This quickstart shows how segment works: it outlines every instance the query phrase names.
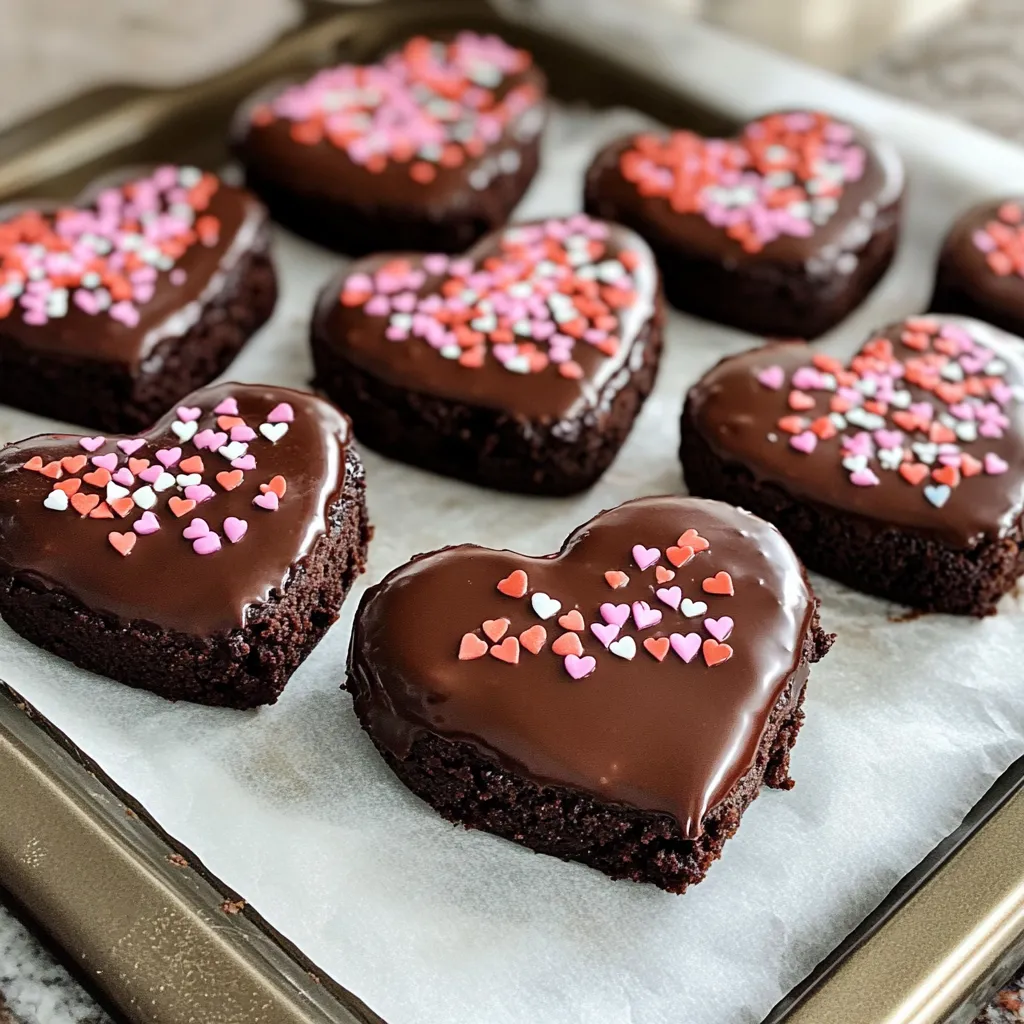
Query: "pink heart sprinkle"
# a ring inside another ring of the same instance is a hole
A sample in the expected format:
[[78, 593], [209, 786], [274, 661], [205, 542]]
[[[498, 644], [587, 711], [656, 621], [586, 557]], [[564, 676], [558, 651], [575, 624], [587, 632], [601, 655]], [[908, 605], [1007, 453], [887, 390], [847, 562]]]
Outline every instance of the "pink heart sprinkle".
[[596, 659], [592, 656], [587, 656], [581, 657], [571, 654], [565, 657], [565, 668], [569, 675], [575, 680], [582, 679], [594, 671], [596, 667]]
[[901, 431], [897, 430], [892, 430], [880, 429], [874, 432], [874, 439], [880, 447], [888, 449], [899, 447], [903, 440], [903, 435]]
[[641, 570], [645, 570], [659, 561], [661, 554], [660, 550], [656, 548], [646, 548], [642, 545], [638, 544], [633, 546], [632, 551], [633, 559]]
[[113, 481], [125, 487], [131, 487], [135, 484], [135, 479], [133, 475], [127, 467], [122, 467], [113, 474]]
[[141, 535], [148, 535], [154, 533], [160, 529], [160, 524], [156, 515], [150, 511], [145, 511], [141, 517], [132, 525], [135, 532]]
[[947, 466], [952, 466], [958, 468], [962, 465], [963, 460], [961, 454], [957, 453], [950, 453], [948, 454], [941, 454], [939, 457], [940, 464]]
[[79, 445], [85, 450], [91, 453], [95, 451], [105, 443], [106, 439], [100, 436], [95, 437], [83, 437], [79, 439]]
[[224, 532], [228, 539], [233, 544], [238, 543], [246, 534], [248, 527], [247, 521], [234, 517], [229, 517], [224, 520], [223, 526]]
[[724, 642], [731, 633], [734, 627], [734, 620], [728, 616], [723, 616], [717, 619], [707, 617], [704, 621], [704, 626], [712, 636], [720, 642]]
[[121, 451], [127, 455], [132, 455], [145, 444], [145, 440], [140, 437], [135, 439], [124, 439], [117, 442], [117, 446]]
[[193, 444], [197, 449], [214, 451], [226, 442], [227, 438], [226, 434], [222, 432], [216, 432], [208, 428], [198, 432], [193, 439]]
[[880, 481], [877, 475], [870, 468], [863, 468], [851, 473], [849, 480], [855, 485], [863, 487], [879, 485]]
[[272, 423], [284, 422], [289, 423], [294, 422], [294, 411], [292, 407], [289, 403], [284, 402], [279, 404], [267, 415], [267, 422]]
[[984, 467], [987, 474], [994, 475], [998, 475], [1004, 473], [1008, 470], [1008, 462], [1003, 459], [996, 454], [990, 452], [985, 455], [984, 462]]
[[790, 446], [795, 449], [803, 453], [808, 454], [812, 453], [816, 448], [818, 441], [817, 435], [811, 431], [807, 430], [790, 438]]
[[237, 415], [238, 411], [238, 407], [236, 399], [232, 397], [228, 397], [218, 404], [214, 409], [214, 413], [218, 415]]
[[266, 493], [258, 495], [253, 499], [253, 504], [258, 507], [267, 510], [273, 511], [278, 509], [279, 505], [278, 497], [276, 493], [272, 491], [267, 491]]
[[779, 390], [784, 384], [785, 376], [783, 368], [778, 365], [772, 365], [762, 370], [757, 376], [757, 380], [764, 386], [772, 390]]
[[206, 555], [214, 553], [221, 549], [221, 543], [219, 535], [211, 532], [204, 535], [193, 541], [193, 550], [200, 555]]
[[206, 521], [201, 518], [197, 517], [192, 519], [188, 525], [183, 529], [183, 535], [186, 539], [193, 540], [205, 536], [210, 533], [210, 528]]
[[644, 629], [656, 625], [662, 621], [662, 613], [660, 610], [652, 609], [647, 602], [641, 601], [634, 601], [632, 607], [634, 620], [638, 629]]
[[177, 408], [176, 413], [179, 420], [183, 422], [190, 422], [198, 419], [202, 411], [200, 407], [187, 407], [183, 406]]
[[670, 588], [661, 588], [656, 591], [656, 596], [664, 603], [674, 610], [678, 610], [682, 597], [682, 589], [678, 586], [673, 586]]
[[678, 633], [671, 634], [670, 643], [673, 650], [685, 663], [691, 662], [701, 648], [702, 638], [698, 633], [692, 632], [685, 635]]
[[161, 466], [157, 465], [148, 467], [139, 474], [140, 478], [148, 483], [155, 483], [165, 471]]
[[439, 275], [444, 274], [448, 266], [449, 259], [446, 255], [440, 254], [429, 254], [423, 258], [422, 263], [425, 270], [432, 275]]
[[231, 462], [232, 467], [246, 471], [250, 471], [256, 468], [256, 461], [254, 455], [247, 454]]
[[196, 501], [199, 505], [215, 496], [212, 488], [204, 483], [196, 485], [190, 485], [184, 488], [184, 492], [185, 498]]
[[98, 456], [93, 456], [91, 460], [92, 464], [96, 466], [112, 472], [117, 468], [118, 458], [116, 454], [112, 453], [108, 453]]
[[231, 441], [244, 442], [249, 442], [257, 437], [256, 432], [250, 427], [245, 424], [231, 427], [230, 436]]
[[600, 611], [602, 616], [606, 622], [618, 626], [622, 626], [627, 620], [629, 616], [629, 604], [618, 604], [618, 605], [606, 602], [600, 606]]
[[175, 465], [181, 457], [182, 451], [180, 447], [176, 447], [169, 449], [161, 449], [156, 452], [156, 458], [165, 468], [169, 468]]
[[[808, 366], [804, 366], [797, 369], [793, 375], [792, 380], [792, 387], [798, 390], [804, 390], [804, 391], [821, 389], [822, 383], [822, 375], [816, 368]], [[780, 386], [783, 379], [780, 377]], [[762, 379], [761, 383], [765, 383]]]
[[364, 311], [367, 315], [376, 316], [387, 316], [390, 312], [390, 301], [386, 296], [380, 295], [375, 295], [364, 305]]
[[590, 628], [594, 634], [606, 648], [615, 640], [620, 631], [620, 625], [612, 624], [593, 623]]

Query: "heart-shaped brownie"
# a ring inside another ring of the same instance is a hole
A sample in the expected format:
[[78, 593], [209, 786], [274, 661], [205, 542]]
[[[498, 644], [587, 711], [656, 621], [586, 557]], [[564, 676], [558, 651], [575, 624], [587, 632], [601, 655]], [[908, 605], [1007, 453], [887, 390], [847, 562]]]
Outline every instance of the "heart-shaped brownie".
[[321, 71], [303, 83], [270, 86], [246, 102], [235, 117], [232, 146], [245, 167], [247, 182], [266, 200], [275, 218], [298, 233], [339, 251], [355, 255], [398, 249], [457, 252], [506, 220], [536, 172], [545, 113], [545, 81], [529, 54], [493, 37], [463, 31], [450, 39], [415, 37], [374, 65], [346, 64]]
[[226, 383], [195, 393], [142, 437], [42, 435], [0, 449], [0, 614], [12, 628], [33, 642], [91, 670], [174, 699], [240, 707], [274, 702], [288, 679], [336, 617], [346, 592], [363, 567], [367, 538], [363, 472], [345, 416], [317, 397], [288, 389]]
[[935, 288], [930, 308], [937, 312], [960, 314], [983, 320], [1019, 336], [1024, 335], [1024, 199], [1008, 199], [987, 202], [973, 207], [960, 217], [946, 237], [937, 266]]
[[221, 372], [253, 333], [269, 317], [276, 299], [276, 281], [269, 255], [265, 210], [250, 194], [194, 167], [167, 165], [148, 172], [124, 172], [95, 184], [71, 206], [49, 203], [13, 205], [0, 210], [0, 402], [104, 431], [131, 432], [150, 427], [168, 407]]
[[508, 227], [482, 240], [463, 257], [394, 255], [367, 258], [330, 281], [321, 294], [311, 327], [317, 386], [349, 413], [359, 441], [389, 456], [442, 473], [504, 490], [566, 495], [595, 483], [614, 458], [653, 384], [660, 354], [662, 314], [656, 267], [645, 243], [627, 229], [579, 216]]
[[816, 600], [792, 551], [775, 528], [743, 511], [715, 502], [668, 497], [639, 499], [602, 514], [573, 533], [557, 556], [533, 557], [465, 545], [417, 557], [366, 593], [356, 617], [347, 681], [362, 725], [401, 780], [448, 819], [495, 832], [536, 850], [587, 863], [611, 875], [649, 881], [677, 892], [700, 880], [763, 783], [788, 789], [788, 755], [802, 720], [801, 706], [809, 664], [823, 656], [832, 641], [817, 625]]
[[860, 303], [890, 264], [895, 249], [904, 174], [896, 151], [851, 125], [816, 111], [790, 111], [770, 114], [748, 123], [734, 139], [707, 139], [688, 131], [643, 132], [615, 140], [598, 154], [587, 173], [585, 200], [588, 212], [630, 226], [646, 238], [657, 255], [669, 301], [685, 311], [759, 334], [812, 338], [826, 331]]
[[803, 344], [775, 344], [722, 361], [690, 391], [683, 416], [681, 455], [690, 492], [732, 501], [769, 519], [781, 529], [808, 566], [865, 591], [926, 609], [977, 614], [988, 613], [1019, 576], [1024, 500], [1024, 342], [976, 320], [928, 315], [891, 325], [868, 340], [850, 361], [811, 351]]

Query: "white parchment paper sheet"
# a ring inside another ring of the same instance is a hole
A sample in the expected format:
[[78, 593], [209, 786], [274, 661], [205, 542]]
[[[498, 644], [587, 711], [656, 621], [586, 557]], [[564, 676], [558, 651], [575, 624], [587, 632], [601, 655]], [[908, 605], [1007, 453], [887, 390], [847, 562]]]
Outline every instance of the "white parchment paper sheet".
[[[1019, 666], [1024, 637], [1024, 606], [1008, 597], [997, 616], [981, 623], [933, 616], [895, 623], [886, 605], [816, 578], [827, 626], [840, 634], [835, 649], [811, 675], [805, 728], [794, 753], [795, 791], [761, 795], [705, 882], [681, 898], [542, 857], [490, 836], [453, 829], [399, 785], [362, 734], [341, 691], [350, 622], [362, 589], [414, 553], [463, 540], [539, 553], [556, 549], [569, 530], [601, 509], [638, 495], [679, 491], [678, 418], [685, 388], [722, 354], [750, 347], [751, 338], [678, 315], [672, 319], [660, 380], [620, 457], [600, 484], [583, 497], [561, 500], [499, 496], [398, 465], [366, 452], [371, 516], [377, 527], [367, 574], [347, 602], [342, 619], [296, 675], [277, 706], [251, 714], [171, 704], [75, 669], [25, 643], [0, 624], [0, 674], [78, 743], [179, 838], [332, 976], [394, 1024], [534, 1024], [539, 1021], [620, 1024], [755, 1022], [869, 911], [894, 883], [949, 831], [1002, 770], [1024, 751], [1024, 687]], [[945, 164], [915, 159], [907, 235], [896, 267], [866, 305], [824, 345], [833, 352], [852, 350], [872, 324], [918, 310], [926, 299], [937, 240], [955, 210], [987, 190], [1019, 188], [1024, 157], [1004, 147], [1002, 164], [975, 175], [969, 151], [953, 147]], [[276, 240], [284, 287], [278, 313], [228, 373], [234, 379], [304, 385], [310, 376], [305, 327], [314, 292], [339, 260], [282, 233]], [[582, 171], [598, 143], [641, 122], [628, 112], [605, 115], [558, 112], [547, 141], [545, 170], [519, 211], [525, 217], [577, 209]], [[50, 422], [2, 408], [0, 439], [54, 429]], [[832, 106], [845, 114], [872, 113], [871, 101], [845, 85]], [[923, 139], [891, 131], [909, 155], [927, 150]], [[919, 123], [905, 111], [890, 128]], [[764, 89], [750, 104], [774, 105]]]

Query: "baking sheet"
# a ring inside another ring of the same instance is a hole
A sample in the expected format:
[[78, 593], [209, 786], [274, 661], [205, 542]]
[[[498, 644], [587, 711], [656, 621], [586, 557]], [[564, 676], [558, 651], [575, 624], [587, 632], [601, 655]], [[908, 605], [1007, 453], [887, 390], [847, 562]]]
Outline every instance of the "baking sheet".
[[[678, 491], [677, 424], [684, 388], [721, 355], [749, 347], [752, 338], [673, 315], [660, 380], [622, 454], [602, 482], [582, 498], [551, 499], [499, 496], [388, 462], [367, 452], [370, 512], [377, 528], [367, 573], [336, 627], [295, 677], [278, 705], [252, 714], [171, 704], [84, 673], [26, 644], [0, 624], [0, 674], [148, 808], [161, 823], [318, 964], [393, 1024], [439, 1024], [457, 1019], [485, 1022], [756, 1022], [940, 839], [1024, 748], [1024, 690], [1018, 684], [1024, 605], [1009, 597], [997, 617], [977, 624], [936, 616], [892, 622], [893, 608], [816, 578], [827, 626], [841, 634], [836, 648], [811, 676], [805, 729], [794, 754], [795, 791], [761, 795], [706, 881], [681, 898], [622, 882], [447, 825], [397, 783], [364, 737], [340, 691], [350, 623], [361, 589], [418, 551], [464, 540], [536, 553], [554, 550], [571, 529], [600, 510], [637, 495]], [[863, 308], [824, 344], [835, 353], [856, 347], [870, 325], [917, 310], [925, 300], [938, 239], [952, 213], [994, 185], [960, 168], [915, 164], [908, 233], [896, 268]], [[312, 295], [341, 260], [281, 233], [275, 244], [283, 273], [282, 301], [274, 318], [229, 371], [230, 378], [303, 385], [311, 374], [305, 338]], [[578, 209], [582, 170], [605, 139], [644, 123], [637, 115], [558, 111], [546, 142], [545, 169], [520, 209], [524, 218]], [[0, 439], [55, 429], [54, 423], [2, 408]]]

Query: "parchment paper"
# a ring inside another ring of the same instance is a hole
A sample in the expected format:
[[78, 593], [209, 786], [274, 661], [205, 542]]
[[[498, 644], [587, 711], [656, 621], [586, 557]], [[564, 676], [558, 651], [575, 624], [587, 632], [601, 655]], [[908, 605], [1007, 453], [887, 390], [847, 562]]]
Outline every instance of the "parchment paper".
[[[0, 674], [68, 734], [161, 822], [325, 970], [393, 1024], [584, 1022], [588, 1024], [715, 1024], [756, 1021], [869, 911], [897, 880], [948, 832], [1005, 767], [1024, 751], [1024, 687], [1019, 666], [1024, 636], [1024, 606], [1011, 596], [992, 619], [978, 622], [931, 616], [897, 623], [886, 616], [899, 610], [817, 578], [826, 626], [840, 633], [834, 651], [811, 674], [805, 727], [794, 754], [795, 791], [761, 795], [705, 882], [680, 898], [541, 856], [484, 834], [453, 829], [398, 784], [358, 727], [341, 685], [351, 620], [361, 589], [416, 552], [465, 540], [537, 553], [554, 550], [571, 529], [601, 509], [638, 495], [679, 491], [678, 417], [685, 388], [722, 354], [748, 348], [755, 339], [674, 315], [659, 383], [615, 465], [591, 492], [568, 501], [500, 496], [388, 462], [366, 451], [371, 516], [377, 526], [368, 573], [347, 602], [342, 619], [294, 678], [277, 706], [250, 714], [173, 704], [84, 673], [20, 640], [0, 624]], [[872, 324], [915, 311], [925, 302], [937, 240], [954, 211], [989, 189], [1018, 187], [1024, 161], [1007, 148], [1003, 167], [974, 177], [966, 153], [956, 150], [938, 170], [916, 161], [907, 235], [896, 267], [866, 305], [824, 345], [833, 352], [852, 350]], [[229, 372], [232, 378], [303, 385], [310, 377], [305, 331], [313, 293], [339, 260], [281, 233], [276, 244], [285, 284], [278, 313]], [[576, 210], [582, 169], [600, 142], [641, 122], [634, 114], [560, 113], [547, 140], [545, 170], [521, 208], [524, 217]], [[11, 440], [56, 425], [3, 408], [0, 437]], [[850, 97], [833, 107], [856, 117]], [[913, 156], [917, 140], [897, 137]]]

